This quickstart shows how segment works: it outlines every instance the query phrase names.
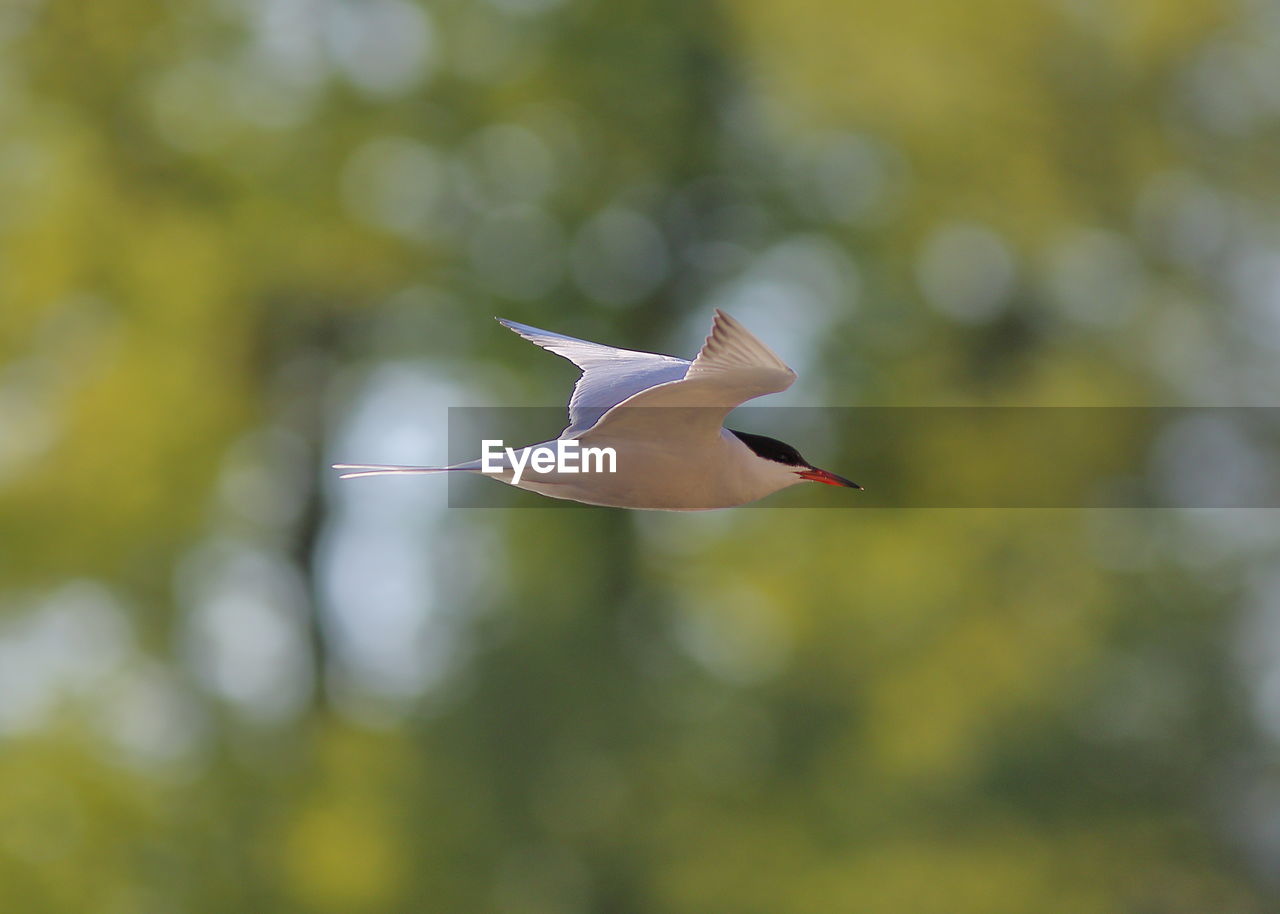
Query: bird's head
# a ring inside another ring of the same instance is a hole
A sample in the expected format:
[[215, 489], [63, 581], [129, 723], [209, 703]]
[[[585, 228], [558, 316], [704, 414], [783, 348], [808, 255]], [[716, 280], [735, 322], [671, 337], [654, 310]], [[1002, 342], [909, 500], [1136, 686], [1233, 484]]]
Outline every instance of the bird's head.
[[[860, 485], [833, 473], [813, 466], [807, 462], [795, 448], [776, 439], [729, 429], [736, 437], [752, 451], [759, 460], [765, 461], [771, 472], [776, 471], [785, 486], [806, 480], [835, 486], [863, 489]], [[792, 474], [791, 479], [783, 474]]]

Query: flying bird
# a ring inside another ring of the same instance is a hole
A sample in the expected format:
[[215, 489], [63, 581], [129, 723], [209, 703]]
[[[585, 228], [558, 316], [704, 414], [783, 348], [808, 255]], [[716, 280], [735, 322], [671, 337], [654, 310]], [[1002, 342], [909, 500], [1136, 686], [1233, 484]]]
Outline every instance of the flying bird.
[[[717, 309], [710, 333], [694, 360], [601, 345], [503, 319], [498, 321], [527, 340], [574, 363], [582, 371], [568, 404], [569, 424], [554, 440], [446, 467], [334, 464], [344, 478], [453, 472], [484, 473], [516, 487], [549, 496], [594, 505], [653, 510], [703, 510], [740, 506], [804, 481], [861, 489], [856, 483], [807, 462], [794, 447], [775, 439], [722, 427], [728, 412], [750, 399], [787, 390], [797, 378], [794, 371], [736, 320]], [[571, 454], [568, 444], [597, 456], [595, 471], [538, 456]], [[600, 456], [612, 452], [612, 466]]]

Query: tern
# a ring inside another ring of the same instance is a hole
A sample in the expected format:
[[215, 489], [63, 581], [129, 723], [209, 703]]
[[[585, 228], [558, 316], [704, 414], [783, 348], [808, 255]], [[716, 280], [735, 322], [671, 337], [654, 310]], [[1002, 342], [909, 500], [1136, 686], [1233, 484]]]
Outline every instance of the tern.
[[[775, 439], [722, 427], [727, 413], [748, 400], [788, 389], [797, 374], [738, 321], [716, 309], [711, 332], [693, 360], [593, 343], [503, 319], [498, 322], [531, 342], [574, 363], [581, 371], [568, 405], [569, 424], [555, 440], [510, 451], [493, 463], [478, 459], [445, 467], [335, 464], [345, 478], [454, 472], [484, 473], [514, 486], [547, 496], [593, 505], [637, 509], [688, 511], [724, 508], [747, 504], [804, 481], [861, 489], [856, 483], [807, 462], [794, 447]], [[600, 451], [611, 449], [616, 458], [611, 468], [597, 464], [595, 473], [529, 460], [535, 452], [553, 450], [565, 442]]]

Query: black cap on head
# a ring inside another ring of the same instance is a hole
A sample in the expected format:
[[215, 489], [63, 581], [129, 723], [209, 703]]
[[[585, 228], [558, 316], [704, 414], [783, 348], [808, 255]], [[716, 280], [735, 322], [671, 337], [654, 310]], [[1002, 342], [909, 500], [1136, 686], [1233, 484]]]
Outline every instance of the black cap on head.
[[773, 438], [728, 429], [758, 456], [787, 466], [808, 467], [808, 463], [795, 448], [783, 442]]
[[728, 429], [759, 457], [785, 466], [797, 468], [796, 473], [801, 479], [836, 486], [861, 489], [860, 485], [834, 473], [816, 468], [807, 462], [794, 447], [775, 439]]

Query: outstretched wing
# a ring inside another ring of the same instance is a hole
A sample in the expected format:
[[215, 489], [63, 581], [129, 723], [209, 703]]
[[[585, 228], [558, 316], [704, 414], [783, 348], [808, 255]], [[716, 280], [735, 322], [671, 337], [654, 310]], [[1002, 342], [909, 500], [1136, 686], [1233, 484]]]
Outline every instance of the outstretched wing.
[[574, 438], [591, 428], [611, 408], [646, 389], [684, 378], [692, 363], [686, 360], [664, 355], [616, 348], [582, 340], [499, 318], [500, 323], [531, 342], [572, 362], [582, 370], [569, 403], [569, 425], [560, 435], [564, 438]]
[[797, 376], [778, 356], [737, 321], [720, 310], [716, 310], [711, 332], [700, 351], [683, 376], [637, 392], [608, 411], [592, 429], [593, 434], [653, 434], [669, 440], [676, 436], [718, 436], [725, 416], [744, 401], [790, 388]]

